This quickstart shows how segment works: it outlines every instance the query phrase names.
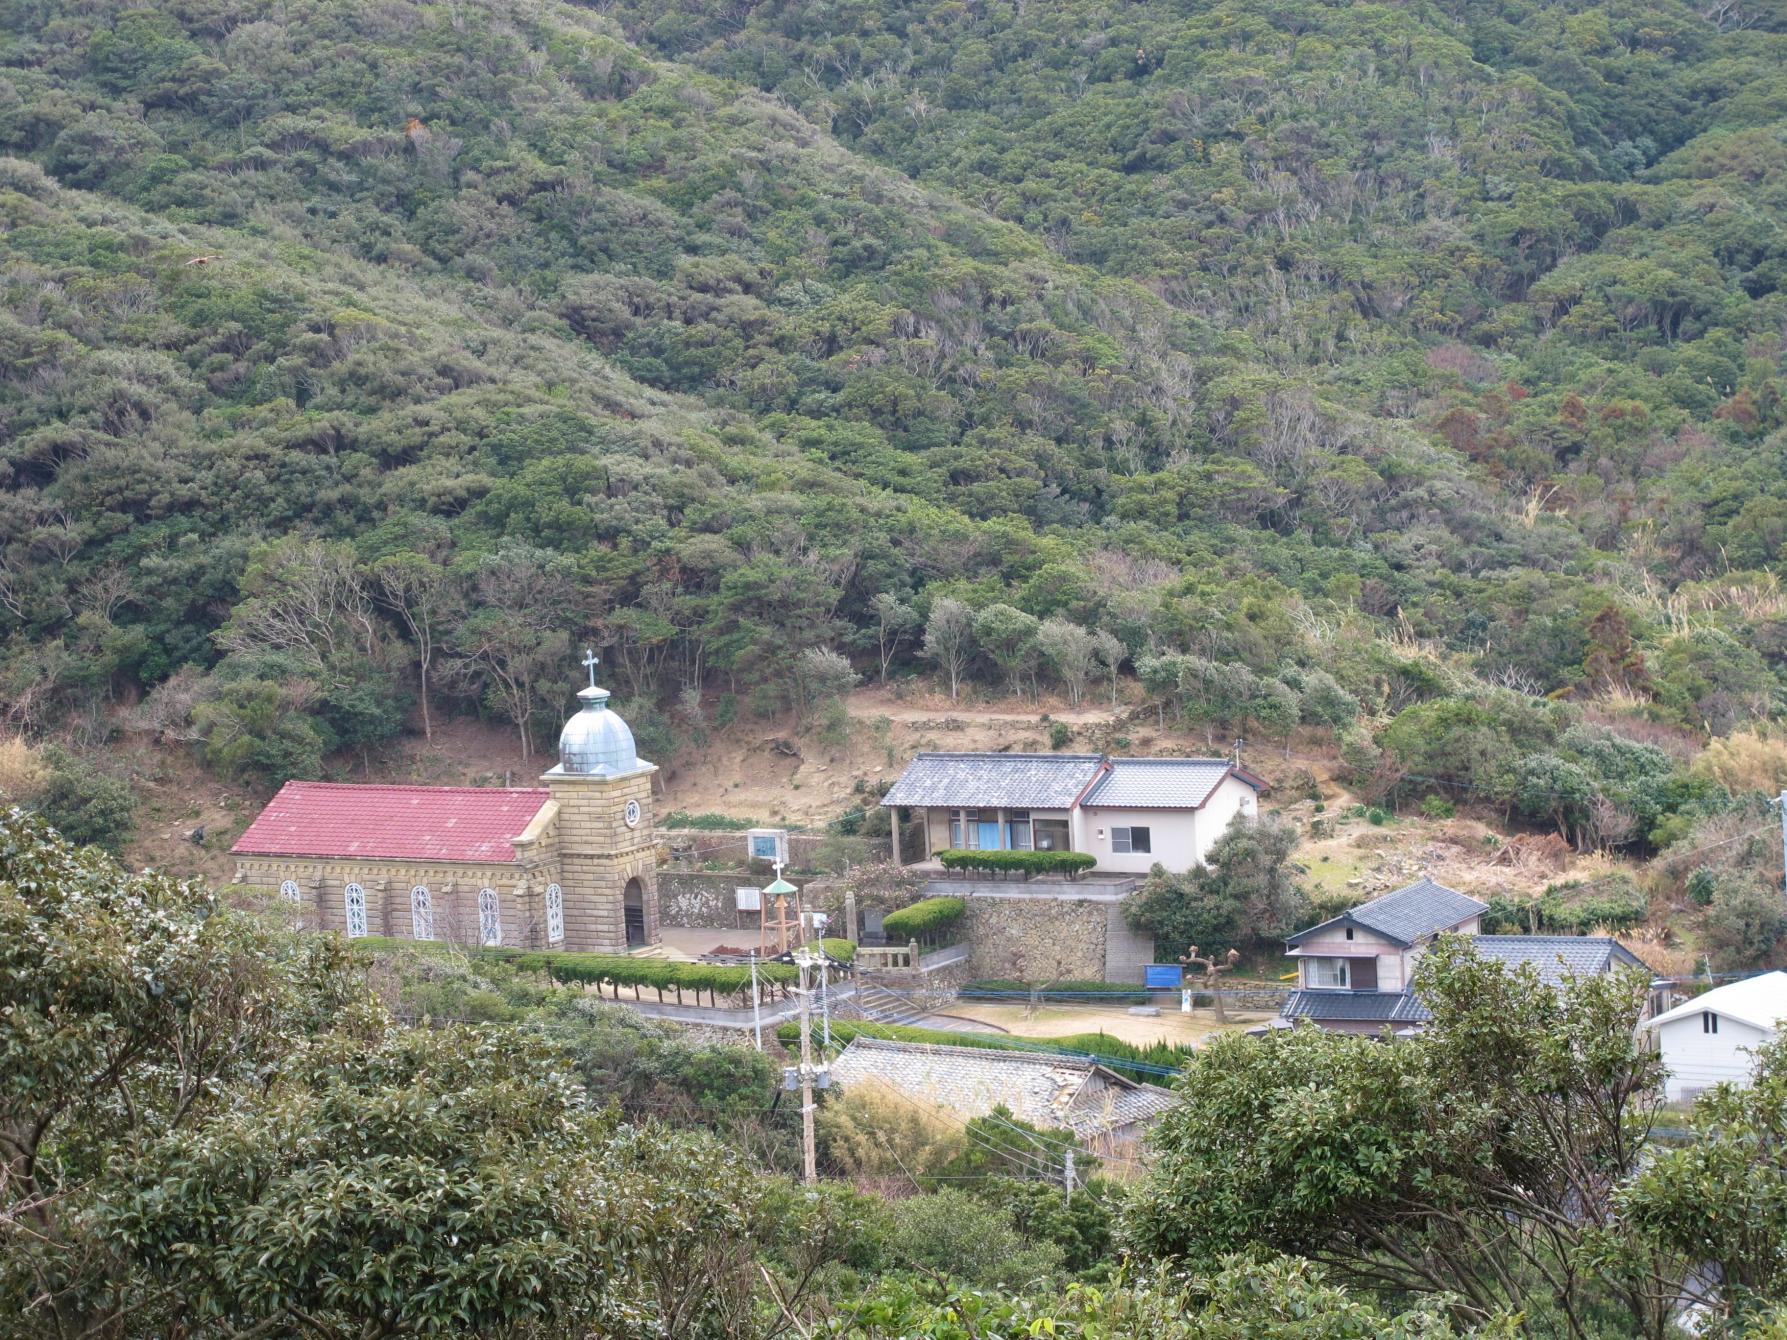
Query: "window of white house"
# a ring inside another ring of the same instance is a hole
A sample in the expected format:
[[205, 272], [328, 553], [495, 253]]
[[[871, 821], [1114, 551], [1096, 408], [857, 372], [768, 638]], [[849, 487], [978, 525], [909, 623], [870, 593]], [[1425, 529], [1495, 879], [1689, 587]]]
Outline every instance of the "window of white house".
[[1349, 941], [1354, 940], [1354, 928], [1349, 926], [1344, 929], [1344, 938]]
[[368, 935], [366, 898], [363, 886], [357, 882], [350, 882], [345, 885], [344, 894], [344, 904], [347, 934], [349, 938], [359, 938]]
[[1032, 832], [1034, 849], [1040, 851], [1066, 851], [1071, 849], [1070, 831], [1068, 821], [1064, 819], [1052, 819], [1032, 818]]
[[547, 937], [550, 944], [562, 943], [565, 937], [562, 887], [556, 883], [552, 883], [547, 886], [545, 893], [545, 900], [547, 923]]
[[1013, 810], [1008, 812], [1007, 821], [1007, 845], [1009, 849], [1019, 851], [1031, 850], [1032, 843], [1030, 813], [1026, 810]]
[[412, 925], [412, 938], [419, 941], [433, 940], [435, 936], [432, 904], [429, 891], [425, 885], [416, 885], [411, 891]]
[[1112, 827], [1112, 850], [1117, 853], [1151, 853], [1151, 831], [1148, 826]]
[[1708, 1012], [1702, 1012], [1703, 1034], [1717, 1034], [1719, 1030], [1719, 1018], [1716, 1013]]
[[950, 846], [955, 849], [979, 849], [981, 811], [974, 809], [950, 811]]
[[478, 898], [480, 925], [480, 944], [487, 946], [499, 946], [502, 941], [499, 899], [496, 890], [487, 887], [480, 890]]
[[1308, 970], [1307, 985], [1313, 988], [1347, 988], [1349, 984], [1349, 962], [1343, 958], [1312, 958], [1305, 960]]

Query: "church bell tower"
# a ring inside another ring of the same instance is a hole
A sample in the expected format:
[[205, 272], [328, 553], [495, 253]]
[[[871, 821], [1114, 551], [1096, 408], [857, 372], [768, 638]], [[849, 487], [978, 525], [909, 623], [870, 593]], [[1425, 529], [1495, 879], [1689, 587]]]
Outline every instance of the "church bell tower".
[[591, 649], [583, 659], [591, 682], [577, 694], [583, 706], [565, 724], [559, 740], [560, 761], [541, 778], [557, 805], [556, 832], [564, 941], [547, 947], [572, 951], [622, 953], [659, 942], [655, 844], [653, 839], [652, 782], [657, 766], [638, 757], [632, 732], [623, 719], [608, 707], [609, 692], [595, 684], [597, 658]]

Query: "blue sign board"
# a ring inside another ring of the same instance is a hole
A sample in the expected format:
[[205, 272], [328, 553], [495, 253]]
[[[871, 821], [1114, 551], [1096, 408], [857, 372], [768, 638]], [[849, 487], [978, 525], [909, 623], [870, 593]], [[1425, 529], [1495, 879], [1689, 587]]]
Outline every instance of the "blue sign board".
[[1158, 964], [1145, 965], [1145, 986], [1154, 989], [1181, 989], [1183, 981], [1183, 969], [1180, 965]]

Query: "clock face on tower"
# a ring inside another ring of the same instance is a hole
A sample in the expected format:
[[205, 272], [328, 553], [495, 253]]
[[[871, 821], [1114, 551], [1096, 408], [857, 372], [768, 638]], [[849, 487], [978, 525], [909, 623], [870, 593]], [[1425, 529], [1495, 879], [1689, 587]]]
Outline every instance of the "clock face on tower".
[[624, 821], [629, 828], [637, 827], [641, 819], [641, 808], [637, 800], [629, 800], [625, 806], [624, 815]]

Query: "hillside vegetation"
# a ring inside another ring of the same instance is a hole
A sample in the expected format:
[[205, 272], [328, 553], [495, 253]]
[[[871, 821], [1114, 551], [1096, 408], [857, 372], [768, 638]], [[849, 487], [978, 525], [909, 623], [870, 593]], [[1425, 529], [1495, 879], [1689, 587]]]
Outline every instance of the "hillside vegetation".
[[[35, 748], [6, 789], [116, 847], [130, 824], [128, 787], [99, 745], [127, 729], [194, 751], [217, 776], [261, 787], [368, 761], [398, 733], [476, 711], [512, 727], [525, 762], [548, 743], [589, 638], [653, 758], [747, 714], [846, 731], [838, 696], [856, 680], [934, 671], [947, 691], [1149, 699], [1197, 735], [1326, 733], [1369, 802], [1483, 805], [1592, 849], [1692, 852], [1763, 821], [1752, 794], [1787, 782], [1787, 751], [1768, 731], [1787, 680], [1782, 280], [1787, 277], [1787, 17], [1776, 4], [1046, 4], [709, 5], [208, 0], [156, 6], [0, 0], [0, 636], [0, 702]], [[1686, 859], [1665, 869], [1668, 897], [1713, 899], [1726, 873]], [[1730, 845], [1720, 849], [1747, 881], [1767, 858]]]

